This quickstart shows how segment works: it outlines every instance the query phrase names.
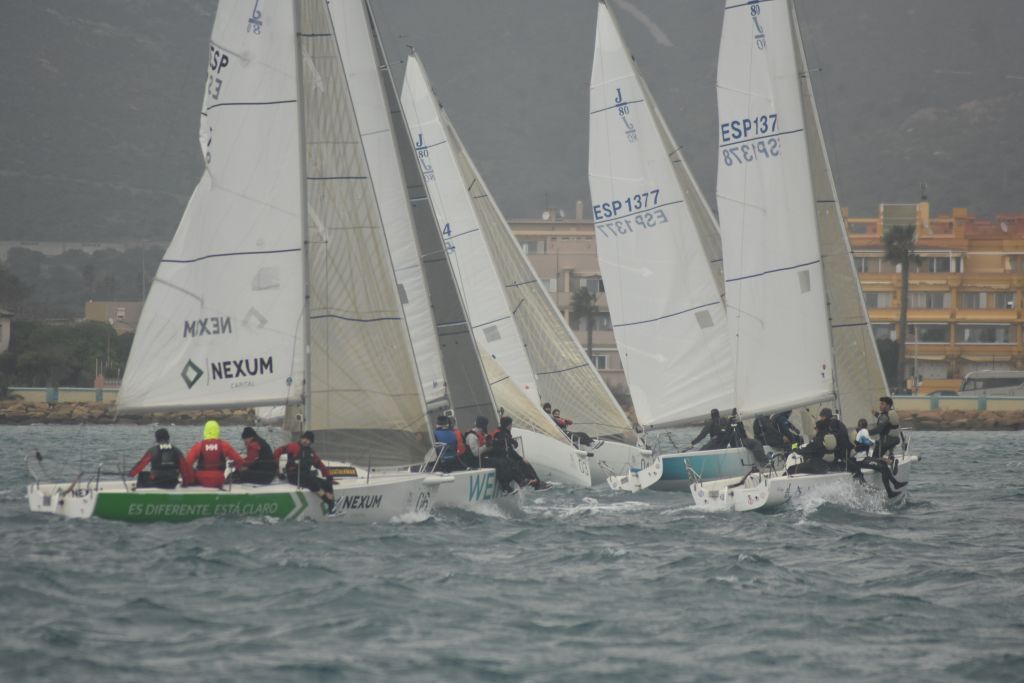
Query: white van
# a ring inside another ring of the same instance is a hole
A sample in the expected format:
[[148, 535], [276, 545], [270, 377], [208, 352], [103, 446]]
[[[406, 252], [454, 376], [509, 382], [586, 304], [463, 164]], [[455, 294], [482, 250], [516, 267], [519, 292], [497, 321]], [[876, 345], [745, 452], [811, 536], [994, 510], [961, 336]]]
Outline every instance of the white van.
[[969, 372], [964, 378], [959, 395], [964, 396], [1024, 396], [1024, 371], [988, 370]]

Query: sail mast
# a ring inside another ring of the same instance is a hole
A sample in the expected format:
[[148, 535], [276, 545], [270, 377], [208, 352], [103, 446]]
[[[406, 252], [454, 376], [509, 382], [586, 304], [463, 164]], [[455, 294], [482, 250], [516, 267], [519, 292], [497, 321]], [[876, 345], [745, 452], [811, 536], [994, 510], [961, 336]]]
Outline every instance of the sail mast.
[[[303, 427], [311, 422], [311, 413], [312, 405], [311, 394], [312, 384], [311, 380], [310, 319], [309, 310], [310, 296], [309, 279], [308, 208], [307, 183], [303, 180], [300, 184], [300, 223], [302, 251], [302, 290], [303, 360], [304, 370], [303, 377], [301, 422]], [[293, 0], [295, 40], [295, 60], [297, 115], [296, 119], [298, 142], [297, 146], [299, 178], [306, 178], [306, 143], [304, 119], [305, 111], [303, 94], [302, 63], [302, 49], [300, 37], [300, 0]]]

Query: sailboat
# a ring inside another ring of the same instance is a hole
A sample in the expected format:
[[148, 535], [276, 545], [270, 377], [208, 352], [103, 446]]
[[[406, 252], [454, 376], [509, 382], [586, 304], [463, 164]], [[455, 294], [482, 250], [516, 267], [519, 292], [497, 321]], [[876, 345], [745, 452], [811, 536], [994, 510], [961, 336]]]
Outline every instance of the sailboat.
[[[419, 199], [425, 194], [391, 72], [370, 8], [365, 0], [333, 0], [329, 6], [335, 27], [344, 27], [344, 36], [339, 36], [338, 44], [358, 121], [371, 123], [360, 126], [370, 174], [374, 180], [382, 221], [409, 330], [424, 397], [429, 411], [445, 412], [468, 428], [481, 415], [496, 427], [499, 414], [451, 273], [443, 251], [432, 211]], [[492, 467], [450, 472], [453, 482], [442, 487], [435, 497], [435, 506], [477, 509], [494, 504], [509, 513], [519, 506], [520, 495], [504, 495]], [[374, 476], [401, 474], [408, 466], [369, 467]]]
[[[727, 297], [736, 350], [736, 404], [741, 414], [749, 416], [826, 403], [851, 416], [869, 408], [885, 390], [881, 368], [870, 332], [839, 211], [792, 0], [754, 1], [740, 5], [726, 3], [718, 67], [719, 138], [718, 193]], [[853, 479], [849, 472], [788, 475], [782, 469], [770, 468], [740, 478], [695, 482], [690, 489], [697, 506], [707, 509], [747, 510], [771, 507]], [[905, 450], [894, 459], [893, 470], [898, 482], [907, 483], [914, 457]], [[867, 483], [881, 489], [880, 473], [871, 472]], [[906, 497], [906, 485], [895, 494], [895, 503]]]
[[[637, 440], [624, 413], [594, 369], [531, 268], [432, 89], [419, 57], [414, 53], [408, 58], [402, 96], [426, 185], [450, 261], [479, 343], [505, 372], [513, 385], [533, 401], [533, 412], [541, 415], [537, 430], [517, 430], [529, 460], [543, 477], [587, 487], [605, 481], [605, 469], [621, 470], [642, 463], [651, 453], [629, 442]], [[539, 409], [542, 401], [550, 402], [572, 415], [577, 429], [600, 438], [585, 445], [571, 440]]]
[[[713, 407], [726, 411], [734, 405], [733, 362], [725, 303], [719, 228], [627, 47], [609, 6], [599, 2], [591, 83], [589, 174], [599, 262], [616, 340], [638, 421], [647, 429], [667, 429], [689, 424], [706, 417]], [[690, 483], [689, 470], [709, 478], [743, 474], [754, 461], [743, 448], [720, 451], [661, 454], [646, 467], [607, 478], [612, 488], [636, 491], [645, 488], [687, 491]]]
[[[420, 463], [433, 446], [426, 409], [379, 208], [382, 199], [375, 189], [327, 1], [315, 0], [267, 4], [221, 0], [212, 32], [200, 133], [205, 169], [159, 269], [144, 307], [119, 396], [119, 408], [125, 412], [287, 405], [292, 416], [317, 434], [317, 451], [325, 458], [375, 466]], [[314, 493], [288, 485], [233, 485], [227, 488], [135, 489], [133, 482], [103, 477], [101, 471], [61, 485], [36, 482], [29, 487], [30, 509], [75, 517], [93, 516], [129, 521], [179, 521], [221, 515], [287, 518], [322, 518], [327, 512]], [[337, 508], [346, 520], [386, 521], [406, 513], [430, 514], [437, 488], [451, 477], [408, 473], [402, 476], [340, 478], [335, 485]]]

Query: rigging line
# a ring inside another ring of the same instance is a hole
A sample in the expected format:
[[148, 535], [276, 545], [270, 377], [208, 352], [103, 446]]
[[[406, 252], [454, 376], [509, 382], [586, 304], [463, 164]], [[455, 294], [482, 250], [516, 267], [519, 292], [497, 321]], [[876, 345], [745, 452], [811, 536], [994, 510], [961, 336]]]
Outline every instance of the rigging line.
[[549, 371], [535, 373], [539, 376], [544, 375], [550, 375], [573, 371], [574, 370], [587, 367], [590, 364], [586, 363], [582, 363], [575, 366]]
[[318, 314], [309, 316], [311, 320], [320, 319], [329, 319], [327, 318], [342, 320], [351, 322], [366, 323], [389, 321], [399, 321], [403, 319], [400, 317], [383, 317], [367, 319], [362, 319], [339, 315], [340, 314]]

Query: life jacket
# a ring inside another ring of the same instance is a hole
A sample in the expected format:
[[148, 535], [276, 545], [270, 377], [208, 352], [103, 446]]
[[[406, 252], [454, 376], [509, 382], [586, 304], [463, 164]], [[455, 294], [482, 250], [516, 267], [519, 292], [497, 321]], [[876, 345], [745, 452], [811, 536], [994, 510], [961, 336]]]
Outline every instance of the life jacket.
[[154, 479], [177, 479], [179, 472], [179, 462], [182, 455], [180, 450], [168, 443], [161, 443], [153, 446], [149, 450], [151, 472]]
[[444, 460], [454, 459], [459, 454], [464, 451], [465, 446], [462, 442], [461, 435], [450, 429], [443, 429], [439, 428], [434, 430], [434, 439], [437, 444], [444, 444], [435, 446], [436, 453]]
[[204, 440], [198, 461], [198, 470], [206, 470], [223, 471], [226, 465], [227, 458], [222, 447], [220, 439], [212, 439], [208, 440]]
[[463, 435], [461, 431], [457, 428], [453, 430], [456, 437], [456, 451], [457, 455], [461, 456], [465, 454], [467, 449], [465, 444]]
[[472, 435], [478, 444], [476, 450], [479, 451], [486, 447], [488, 439], [487, 433], [483, 430], [473, 429], [466, 434], [465, 441], [466, 449], [472, 452], [474, 450], [469, 441], [469, 437]]

